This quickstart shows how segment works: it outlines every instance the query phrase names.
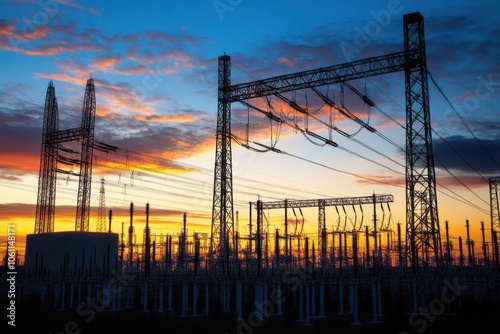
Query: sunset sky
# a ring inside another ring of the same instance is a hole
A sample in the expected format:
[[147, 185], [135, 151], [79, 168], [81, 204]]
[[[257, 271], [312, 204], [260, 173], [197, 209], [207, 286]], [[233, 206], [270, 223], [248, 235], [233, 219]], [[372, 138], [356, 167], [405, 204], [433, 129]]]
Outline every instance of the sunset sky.
[[[79, 128], [86, 80], [94, 77], [97, 103], [96, 140], [119, 147], [117, 153], [94, 152], [90, 229], [96, 231], [101, 178], [105, 178], [105, 210], [113, 210], [113, 233], [129, 224], [128, 211], [131, 201], [135, 205], [134, 221], [138, 238], [142, 238], [146, 203], [150, 203], [152, 234], [176, 234], [182, 227], [183, 213], [187, 213], [189, 231], [210, 233], [214, 168], [217, 101], [217, 58], [225, 53], [231, 57], [233, 84], [344, 63], [403, 50], [403, 14], [419, 11], [424, 16], [428, 69], [445, 96], [428, 77], [437, 181], [439, 218], [443, 232], [445, 220], [449, 221], [452, 237], [465, 236], [465, 220], [470, 220], [472, 237], [480, 243], [480, 221], [490, 228], [488, 177], [500, 175], [500, 25], [500, 4], [495, 0], [457, 1], [378, 1], [268, 1], [254, 0], [149, 1], [5, 0], [0, 2], [0, 183], [0, 222], [15, 222], [19, 244], [23, 244], [25, 235], [34, 232], [34, 224], [45, 96], [49, 82], [54, 83], [59, 109], [59, 129]], [[308, 199], [393, 194], [395, 199], [378, 218], [393, 225], [405, 222], [404, 154], [405, 140], [405, 105], [403, 72], [350, 82], [374, 101], [377, 107], [369, 107], [345, 87], [344, 104], [356, 117], [378, 130], [374, 134], [324, 105], [312, 90], [285, 94], [287, 98], [307, 108], [312, 115], [307, 119], [277, 97], [248, 101], [255, 106], [283, 114], [288, 123], [279, 126], [254, 109], [238, 103], [232, 104], [232, 126], [234, 135], [260, 151], [271, 145], [285, 153], [251, 151], [233, 142], [234, 209], [237, 213], [241, 233], [248, 233], [249, 202], [258, 200]], [[78, 177], [58, 173], [55, 231], [74, 231]], [[345, 214], [330, 207], [327, 211], [327, 229], [333, 229], [340, 221], [361, 219], [348, 207]], [[317, 209], [304, 210], [305, 228], [317, 232]], [[283, 212], [266, 212], [270, 231], [283, 226]], [[317, 88], [324, 94], [342, 103], [340, 85]], [[310, 130], [339, 144], [337, 149], [293, 128]], [[365, 208], [364, 224], [371, 225], [372, 208]], [[78, 167], [59, 164], [58, 168], [78, 173]], [[7, 231], [5, 226], [0, 231], [3, 253]], [[329, 132], [324, 124], [332, 124], [340, 130]], [[67, 143], [66, 147], [78, 150], [77, 143]]]

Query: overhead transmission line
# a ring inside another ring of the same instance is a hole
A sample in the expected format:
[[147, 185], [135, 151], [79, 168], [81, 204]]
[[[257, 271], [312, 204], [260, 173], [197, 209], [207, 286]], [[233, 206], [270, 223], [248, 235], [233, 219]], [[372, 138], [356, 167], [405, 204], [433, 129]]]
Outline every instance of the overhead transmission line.
[[427, 71], [431, 80], [437, 89], [460, 120], [461, 122], [470, 134], [483, 150], [491, 159], [496, 165], [500, 170], [500, 166], [494, 157], [489, 151], [490, 150], [486, 149], [479, 139], [477, 138], [463, 118], [445, 94], [432, 75], [430, 71]]
[[[448, 168], [447, 168], [445, 164], [436, 157], [435, 158], [446, 171], [449, 174], [458, 182], [462, 185], [469, 191], [486, 204], [489, 205], [488, 203], [469, 187], [464, 183]], [[448, 145], [450, 149], [454, 152], [473, 170], [477, 173], [487, 182], [486, 178], [466, 160], [463, 157], [459, 152], [455, 150], [449, 142], [437, 132], [433, 128], [432, 131], [435, 134]], [[463, 199], [460, 202], [464, 202], [477, 209], [483, 212], [487, 211], [483, 209], [459, 195], [451, 191], [449, 188], [438, 182], [436, 182], [437, 184], [458, 196]], [[388, 95], [383, 91], [375, 85], [377, 88], [387, 96], [397, 105], [402, 109], [404, 109]], [[406, 129], [403, 125], [395, 120], [396, 119], [391, 118], [395, 123], [401, 126]], [[444, 129], [444, 128], [436, 119], [435, 121]], [[358, 91], [357, 96], [363, 97]]]
[[[339, 107], [325, 95], [319, 92], [319, 90], [312, 88], [315, 93], [322, 98], [323, 102], [331, 107], [335, 107], [339, 112], [361, 125], [371, 132], [376, 133], [401, 151], [405, 151], [403, 148], [378, 132], [348, 111], [345, 106]], [[375, 150], [351, 137], [341, 130], [326, 123], [317, 118], [307, 114], [307, 109], [302, 108], [296, 103], [285, 98], [281, 94], [276, 94], [283, 100], [296, 110], [318, 121], [329, 128], [335, 130], [342, 135], [354, 141], [403, 167], [404, 166], [383, 154]], [[352, 91], [362, 99], [366, 104], [376, 109], [400, 127], [406, 130], [406, 127], [395, 119], [386, 113], [364, 94], [359, 91], [348, 83], [343, 83]], [[264, 114], [271, 120], [289, 125], [296, 130], [300, 130], [304, 135], [307, 133], [311, 135], [313, 132], [307, 130], [298, 129], [297, 124], [291, 125], [285, 121], [274, 113], [263, 110], [246, 102], [240, 101], [243, 104]], [[452, 191], [447, 187], [437, 182], [442, 188], [446, 189], [460, 198], [454, 198], [454, 199], [470, 205], [472, 207], [484, 213], [487, 211]], [[436, 159], [450, 175], [482, 201], [487, 204], [487, 202], [474, 192], [471, 188], [466, 185], [457, 177], [438, 159]], [[325, 144], [329, 144], [335, 147], [339, 148], [338, 144], [334, 143], [331, 138], [328, 140], [316, 134], [312, 136], [323, 141]], [[277, 152], [274, 146], [269, 147], [264, 150], [256, 150], [261, 152], [271, 150]], [[350, 153], [362, 158], [366, 158], [354, 152], [347, 150]], [[274, 110], [268, 100], [266, 101], [273, 111]], [[453, 198], [451, 195], [443, 193], [446, 195]], [[445, 138], [441, 138], [448, 144]], [[247, 148], [252, 149], [247, 144]], [[283, 151], [278, 150], [281, 154]], [[248, 136], [246, 141], [248, 144]]]
[[[272, 120], [285, 124], [296, 130], [300, 131], [302, 134], [311, 136], [324, 142], [323, 146], [327, 144], [337, 148], [355, 156], [373, 163], [397, 173], [403, 174], [389, 167], [337, 144], [331, 140], [331, 134], [329, 139], [323, 137], [309, 130], [308, 128], [302, 129], [294, 122], [293, 126], [282, 117], [275, 115], [278, 113], [269, 101], [267, 101], [269, 108], [274, 111], [274, 113], [265, 111], [245, 101], [239, 101], [243, 104], [264, 114]], [[285, 102], [291, 107], [301, 113], [306, 117], [310, 117], [327, 127], [330, 130], [334, 130], [350, 140], [351, 140], [373, 152], [391, 161], [404, 168], [402, 164], [396, 161], [388, 156], [364, 143], [354, 138], [332, 124], [329, 124], [315, 116], [308, 113], [307, 108], [304, 108], [280, 94], [276, 94], [279, 98]], [[345, 108], [338, 107], [334, 102], [315, 90], [319, 95], [323, 97], [323, 101], [328, 105], [341, 111], [345, 115], [352, 119], [372, 133], [378, 133], [375, 129], [362, 121], [351, 113]], [[402, 150], [402, 148], [389, 140], [390, 143], [395, 145], [397, 148]]]
[[[264, 144], [257, 142], [253, 141], [252, 143], [256, 145], [260, 146], [266, 149], [265, 151], [271, 151], [276, 153], [290, 156], [313, 164], [319, 166], [326, 168], [333, 171], [363, 179], [376, 183], [387, 184], [386, 182], [363, 176], [362, 175], [334, 168], [318, 162], [296, 155], [292, 154], [276, 148], [268, 146]], [[237, 137], [238, 136], [232, 135], [233, 139], [240, 145], [245, 146], [245, 148], [249, 148], [244, 145], [242, 145], [243, 141], [242, 139]], [[394, 185], [397, 187], [401, 187], [403, 186]]]
[[[132, 172], [136, 171], [139, 175], [149, 177], [157, 181], [166, 182], [165, 188], [173, 188], [172, 184], [179, 183], [189, 188], [179, 187], [174, 187], [181, 190], [192, 191], [195, 186], [207, 187], [213, 184], [184, 175], [179, 175], [175, 173], [170, 173], [164, 170], [159, 170], [149, 166], [130, 166], [130, 158], [137, 154], [143, 160], [147, 162], [153, 162], [162, 166], [162, 161], [167, 162], [163, 165], [170, 166], [174, 164], [171, 160], [154, 156], [149, 154], [118, 148], [118, 152], [127, 159], [127, 163], [114, 159], [110, 159], [113, 163], [114, 172], [120, 171], [125, 172]], [[253, 189], [258, 193], [275, 191], [274, 187], [271, 189], [267, 183], [256, 180], [251, 180], [244, 177], [238, 177], [237, 180], [242, 181], [235, 184], [237, 187], [240, 182], [243, 189]], [[197, 171], [207, 175], [212, 175], [210, 170], [203, 167], [182, 163], [175, 163], [177, 165], [185, 167], [188, 170]], [[304, 188], [299, 189], [285, 185], [279, 188], [288, 191], [290, 194], [297, 193], [304, 197]], [[248, 195], [256, 195], [248, 191], [241, 192]], [[100, 167], [104, 171], [108, 171], [106, 166]], [[310, 192], [311, 194], [318, 195], [317, 193]], [[128, 166], [123, 168], [117, 166]], [[108, 155], [108, 160], [110, 160]]]

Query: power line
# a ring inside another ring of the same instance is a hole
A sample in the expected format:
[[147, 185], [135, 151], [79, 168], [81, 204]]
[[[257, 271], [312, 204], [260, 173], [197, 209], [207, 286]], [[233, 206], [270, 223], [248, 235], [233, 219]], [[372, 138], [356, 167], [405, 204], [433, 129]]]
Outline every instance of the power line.
[[467, 130], [472, 136], [474, 139], [497, 166], [500, 170], [500, 165], [499, 165], [494, 157], [484, 146], [481, 142], [474, 134], [468, 125], [445, 94], [441, 88], [437, 83], [430, 72], [431, 71], [427, 71], [431, 80], [435, 86], [458, 117]]

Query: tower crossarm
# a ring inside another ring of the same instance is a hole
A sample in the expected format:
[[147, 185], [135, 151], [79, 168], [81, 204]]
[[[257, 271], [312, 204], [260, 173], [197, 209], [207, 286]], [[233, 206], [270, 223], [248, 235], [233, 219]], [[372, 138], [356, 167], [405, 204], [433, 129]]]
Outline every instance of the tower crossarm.
[[269, 78], [240, 84], [231, 85], [228, 89], [228, 101], [235, 102], [253, 98], [279, 94], [280, 93], [332, 84], [389, 73], [397, 72], [404, 70], [406, 58], [405, 52], [398, 52], [382, 56], [374, 57], [347, 63], [284, 75]]
[[[371, 195], [369, 196], [355, 197], [335, 198], [317, 199], [305, 200], [301, 200], [287, 199], [286, 202], [284, 201], [262, 202], [262, 210], [268, 209], [291, 208], [299, 208], [318, 207], [322, 202], [324, 206], [347, 206], [368, 204], [381, 203], [390, 203], [394, 201], [394, 195]], [[253, 207], [256, 207], [256, 203], [254, 203]]]
[[48, 139], [55, 144], [56, 144], [73, 141], [82, 139], [83, 137], [83, 133], [81, 128], [80, 127], [78, 128], [74, 128], [62, 130], [57, 131], [51, 134]]

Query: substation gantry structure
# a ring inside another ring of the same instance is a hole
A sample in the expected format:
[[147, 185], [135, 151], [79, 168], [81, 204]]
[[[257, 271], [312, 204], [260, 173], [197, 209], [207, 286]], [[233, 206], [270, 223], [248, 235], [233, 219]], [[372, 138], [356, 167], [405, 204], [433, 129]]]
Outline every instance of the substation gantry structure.
[[[52, 80], [48, 85], [45, 102], [42, 135], [42, 141], [35, 223], [34, 234], [54, 232], [55, 208], [57, 173], [71, 174], [79, 177], [75, 226], [75, 231], [89, 232], [90, 205], [92, 174], [93, 153], [95, 149], [105, 152], [116, 151], [117, 147], [102, 143], [94, 140], [96, 105], [94, 79], [90, 77], [87, 81], [83, 104], [81, 126], [64, 130], [59, 130], [59, 122], [58, 105], [54, 86]], [[73, 159], [61, 155], [59, 151], [65, 151], [69, 153], [79, 153], [62, 146], [62, 143], [77, 141], [81, 142], [80, 159]], [[70, 165], [79, 165], [79, 172], [75, 173], [58, 168], [58, 163]]]
[[[250, 208], [254, 207], [257, 211], [257, 218], [256, 237], [252, 236], [251, 220], [250, 223], [249, 248], [251, 249], [252, 241], [256, 242], [256, 250], [258, 263], [260, 263], [262, 248], [263, 222], [263, 210], [278, 209], [284, 209], [284, 230], [285, 248], [284, 246], [285, 259], [287, 260], [291, 253], [289, 249], [288, 214], [288, 209], [301, 208], [318, 208], [318, 248], [321, 263], [325, 265], [327, 250], [326, 213], [326, 207], [353, 207], [358, 206], [362, 209], [362, 205], [373, 205], [373, 216], [374, 226], [372, 234], [374, 241], [374, 248], [376, 253], [378, 249], [377, 243], [378, 237], [376, 204], [394, 203], [394, 196], [387, 194], [374, 194], [370, 196], [335, 198], [328, 198], [301, 200], [293, 199], [286, 199], [282, 201], [262, 202], [261, 200], [250, 203]], [[354, 226], [354, 230], [359, 230]], [[362, 224], [358, 226], [361, 228]]]
[[423, 252], [429, 252], [433, 255], [435, 266], [442, 265], [442, 255], [436, 189], [436, 180], [431, 128], [424, 26], [423, 16], [418, 12], [403, 15], [404, 50], [389, 54], [327, 67], [278, 76], [250, 82], [232, 85], [230, 56], [225, 54], [218, 58], [218, 100], [213, 198], [210, 249], [211, 256], [216, 257], [223, 273], [227, 272], [230, 255], [235, 248], [232, 171], [231, 130], [231, 104], [249, 99], [274, 95], [287, 92], [346, 82], [395, 72], [404, 71], [406, 106], [406, 242], [405, 257], [414, 270], [426, 264]]

